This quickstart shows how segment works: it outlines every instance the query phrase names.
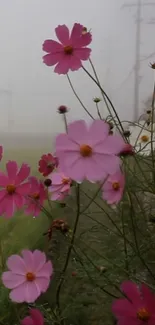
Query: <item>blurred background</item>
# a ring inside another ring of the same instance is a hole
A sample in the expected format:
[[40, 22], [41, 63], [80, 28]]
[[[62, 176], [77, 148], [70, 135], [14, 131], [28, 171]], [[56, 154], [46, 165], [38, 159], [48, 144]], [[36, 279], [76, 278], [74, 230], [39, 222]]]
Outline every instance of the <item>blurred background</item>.
[[[153, 90], [154, 70], [149, 68], [149, 63], [155, 61], [155, 41], [154, 37], [155, 19], [155, 0], [77, 0], [59, 0], [55, 1], [49, 0], [0, 0], [0, 131], [1, 141], [8, 147], [21, 145], [32, 146], [39, 145], [43, 147], [47, 141], [52, 141], [52, 135], [61, 132], [64, 127], [61, 117], [57, 112], [57, 107], [63, 104], [70, 108], [68, 116], [69, 121], [81, 118], [88, 118], [75, 97], [68, 83], [66, 76], [58, 75], [53, 72], [53, 67], [47, 67], [42, 62], [42, 44], [45, 39], [56, 39], [54, 29], [58, 24], [66, 24], [70, 29], [75, 22], [79, 22], [92, 31], [93, 41], [91, 45], [92, 51], [92, 59], [103, 87], [108, 94], [121, 118], [125, 120], [135, 121], [146, 109]], [[100, 92], [84, 72], [80, 70], [69, 75], [79, 96], [92, 114], [97, 117], [93, 97], [100, 97]], [[106, 109], [102, 101], [100, 108], [103, 116], [107, 114]], [[89, 61], [84, 65], [91, 71]]]

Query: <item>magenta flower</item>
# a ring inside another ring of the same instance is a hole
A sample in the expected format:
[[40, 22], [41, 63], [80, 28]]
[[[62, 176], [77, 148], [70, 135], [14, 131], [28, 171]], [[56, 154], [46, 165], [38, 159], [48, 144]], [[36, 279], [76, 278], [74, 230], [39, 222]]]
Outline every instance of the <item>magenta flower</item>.
[[34, 216], [38, 216], [44, 203], [44, 202], [47, 198], [47, 191], [44, 186], [42, 182], [36, 179], [38, 178], [34, 177], [29, 177], [30, 184], [31, 186], [30, 190], [29, 195], [26, 200], [26, 207], [27, 205], [25, 212], [27, 214], [31, 214]]
[[125, 182], [125, 177], [123, 173], [119, 170], [114, 174], [109, 176], [103, 185], [102, 190], [102, 198], [107, 201], [108, 204], [117, 204], [122, 198], [124, 190]]
[[30, 310], [30, 316], [25, 317], [21, 322], [21, 325], [44, 325], [44, 319], [42, 313], [37, 309], [33, 309], [35, 308], [31, 309]]
[[13, 290], [10, 293], [10, 299], [15, 302], [20, 303], [24, 302], [31, 303], [35, 301], [39, 296], [47, 290], [50, 282], [50, 278], [53, 272], [52, 264], [50, 261], [46, 262], [46, 257], [44, 253], [38, 250], [32, 252], [29, 250], [22, 250], [22, 258], [18, 255], [13, 255], [8, 258], [7, 264], [9, 271], [2, 273], [2, 281], [5, 287]]
[[62, 200], [67, 196], [65, 195], [69, 194], [71, 183], [71, 179], [65, 176], [63, 173], [59, 172], [54, 172], [49, 176], [49, 180], [50, 178], [52, 182], [50, 187], [48, 187], [48, 192], [52, 194], [51, 196], [51, 200]]
[[39, 169], [38, 169], [40, 173], [42, 173], [44, 177], [48, 176], [54, 169], [58, 167], [58, 162], [57, 157], [54, 156], [50, 153], [42, 155], [41, 159], [39, 161]]
[[42, 57], [44, 62], [47, 66], [56, 65], [54, 71], [59, 74], [67, 74], [69, 70], [75, 71], [82, 67], [82, 60], [88, 60], [92, 49], [86, 47], [91, 43], [92, 37], [90, 32], [83, 33], [83, 27], [81, 24], [75, 23], [73, 27], [70, 36], [68, 27], [65, 25], [59, 25], [55, 30], [56, 35], [59, 41], [59, 42], [52, 40], [46, 40], [43, 45], [43, 51], [49, 53]]
[[23, 183], [26, 180], [30, 173], [30, 167], [26, 164], [22, 164], [21, 168], [19, 170], [17, 163], [14, 161], [10, 161], [6, 163], [7, 175], [3, 174], [5, 173], [0, 172], [0, 185], [3, 189], [0, 190], [0, 215], [5, 214], [6, 217], [12, 217], [15, 212], [16, 209], [18, 209], [22, 208], [25, 202], [25, 198], [29, 193], [30, 189], [30, 185], [29, 182]]
[[104, 178], [109, 174], [113, 174], [118, 170], [120, 163], [120, 158], [117, 156], [124, 147], [124, 142], [122, 137], [118, 135], [109, 135], [109, 124], [101, 120], [94, 120], [89, 128], [88, 128], [84, 120], [80, 120], [72, 123], [68, 125], [68, 133], [58, 135], [56, 139], [56, 154], [59, 160], [59, 169], [66, 175], [72, 179], [79, 182], [83, 181], [85, 179], [92, 181], [98, 181]]
[[149, 325], [153, 325], [155, 321], [155, 297], [150, 290], [145, 284], [141, 284], [140, 288], [134, 283], [130, 281], [125, 281], [121, 286], [122, 291], [124, 292], [128, 299], [124, 298], [119, 299], [115, 301], [114, 302], [112, 306], [112, 310], [118, 321], [118, 325], [142, 325], [146, 324]]

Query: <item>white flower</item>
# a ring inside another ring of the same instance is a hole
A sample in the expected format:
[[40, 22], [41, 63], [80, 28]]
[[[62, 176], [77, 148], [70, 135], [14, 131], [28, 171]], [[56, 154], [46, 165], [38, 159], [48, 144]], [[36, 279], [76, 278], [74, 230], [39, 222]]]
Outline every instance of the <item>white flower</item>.
[[[150, 155], [152, 148], [155, 150], [155, 132], [153, 132], [152, 140], [151, 137], [151, 131], [147, 128], [146, 130], [145, 126], [142, 126], [141, 124], [138, 126], [139, 125], [131, 127], [130, 130], [131, 134], [129, 139], [130, 143], [134, 148], [136, 152], [142, 155]], [[152, 146], [151, 143], [151, 139], [152, 141]]]

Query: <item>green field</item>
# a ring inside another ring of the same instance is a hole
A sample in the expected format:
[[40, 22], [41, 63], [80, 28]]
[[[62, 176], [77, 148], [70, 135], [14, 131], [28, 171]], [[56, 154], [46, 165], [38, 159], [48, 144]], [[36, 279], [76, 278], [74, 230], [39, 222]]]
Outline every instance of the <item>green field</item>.
[[[113, 317], [111, 313], [111, 303], [115, 297], [120, 296], [119, 286], [122, 280], [129, 278], [136, 280], [136, 281], [143, 280], [153, 285], [153, 283], [149, 273], [146, 269], [135, 247], [135, 235], [133, 229], [136, 229], [136, 239], [140, 248], [140, 252], [147, 262], [154, 264], [154, 250], [155, 246], [154, 239], [154, 224], [148, 224], [147, 215], [143, 216], [142, 205], [138, 203], [138, 199], [134, 198], [136, 207], [134, 212], [125, 199], [118, 209], [113, 209], [107, 206], [101, 199], [99, 195], [95, 198], [95, 202], [91, 204], [90, 203], [97, 188], [96, 185], [85, 183], [81, 185], [80, 204], [80, 210], [85, 210], [80, 216], [78, 227], [72, 252], [61, 291], [60, 296], [60, 302], [61, 316], [67, 325], [72, 324], [82, 325], [91, 324], [97, 325], [105, 323], [107, 325], [113, 324]], [[51, 220], [46, 216], [42, 214], [39, 217], [25, 216], [21, 210], [10, 220], [0, 219], [0, 231], [1, 269], [5, 270], [5, 261], [8, 256], [12, 254], [18, 253], [24, 248], [32, 249], [37, 248], [44, 250], [49, 258], [53, 261], [55, 273], [49, 289], [45, 295], [41, 297], [37, 303], [44, 312], [47, 318], [47, 324], [55, 323], [59, 324], [61, 320], [56, 305], [56, 294], [62, 270], [64, 265], [69, 244], [69, 238], [57, 231], [53, 233], [52, 239], [49, 243], [43, 233], [47, 231], [52, 218], [62, 218], [67, 220], [72, 230], [75, 221], [76, 213], [76, 203], [75, 189], [73, 186], [71, 196], [68, 198], [66, 207], [62, 208], [56, 204], [53, 204], [52, 211]], [[27, 306], [23, 305], [19, 307], [11, 303], [8, 298], [8, 290], [1, 285], [0, 296], [0, 325], [13, 325], [17, 324], [17, 313], [23, 317], [24, 310], [27, 310]], [[20, 163], [25, 161], [31, 165], [33, 175], [38, 175], [37, 168], [38, 159], [42, 154], [43, 150], [25, 150], [23, 151], [10, 151], [5, 153], [1, 168], [4, 169], [5, 162], [9, 159], [16, 160]], [[139, 185], [137, 180], [130, 174], [129, 181], [129, 186], [135, 190], [135, 183]], [[50, 306], [53, 312], [49, 311]], [[131, 242], [134, 246], [134, 250], [131, 244]], [[109, 292], [111, 296], [106, 293]]]

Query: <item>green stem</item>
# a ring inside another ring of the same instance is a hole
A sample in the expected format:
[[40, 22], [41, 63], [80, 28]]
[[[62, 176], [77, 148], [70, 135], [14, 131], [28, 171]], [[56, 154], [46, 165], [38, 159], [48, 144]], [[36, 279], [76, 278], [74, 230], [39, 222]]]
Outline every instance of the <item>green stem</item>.
[[94, 118], [91, 114], [87, 109], [85, 106], [76, 92], [74, 88], [70, 78], [68, 74], [67, 73], [67, 78], [71, 88], [74, 94], [81, 105], [89, 116], [94, 120]]
[[101, 86], [99, 82], [98, 84], [98, 80], [97, 82], [96, 79], [89, 73], [90, 72], [86, 70], [84, 66], [82, 66], [83, 69], [86, 73], [96, 84], [104, 95], [107, 100], [112, 108], [113, 111], [119, 123], [120, 127], [123, 133], [124, 131], [124, 130], [118, 115], [116, 110], [115, 109], [115, 108], [112, 102], [106, 93]]
[[77, 209], [76, 218], [72, 235], [70, 243], [68, 250], [67, 255], [64, 266], [62, 272], [60, 280], [57, 288], [56, 295], [56, 303], [60, 314], [61, 316], [60, 305], [60, 294], [61, 288], [64, 282], [65, 274], [67, 269], [71, 254], [74, 243], [76, 232], [78, 224], [80, 213], [80, 187], [78, 184], [76, 190], [77, 205]]

